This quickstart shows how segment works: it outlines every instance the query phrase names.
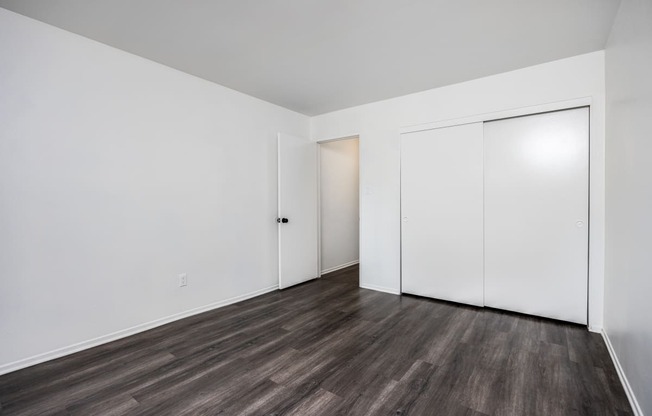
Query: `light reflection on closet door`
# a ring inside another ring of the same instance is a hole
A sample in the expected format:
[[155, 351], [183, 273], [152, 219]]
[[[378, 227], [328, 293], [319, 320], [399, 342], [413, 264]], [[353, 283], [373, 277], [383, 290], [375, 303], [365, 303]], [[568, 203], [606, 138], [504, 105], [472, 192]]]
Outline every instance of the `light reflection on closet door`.
[[484, 123], [485, 174], [485, 304], [492, 307], [585, 324], [587, 320], [588, 253], [589, 121], [589, 108], [574, 109], [488, 122]]

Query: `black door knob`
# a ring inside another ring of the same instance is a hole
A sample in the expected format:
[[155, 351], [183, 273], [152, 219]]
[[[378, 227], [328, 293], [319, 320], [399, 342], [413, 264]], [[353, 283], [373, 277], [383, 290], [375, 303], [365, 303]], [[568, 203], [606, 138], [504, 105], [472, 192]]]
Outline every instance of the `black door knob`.
[[287, 223], [290, 221], [286, 218], [277, 218], [277, 223]]

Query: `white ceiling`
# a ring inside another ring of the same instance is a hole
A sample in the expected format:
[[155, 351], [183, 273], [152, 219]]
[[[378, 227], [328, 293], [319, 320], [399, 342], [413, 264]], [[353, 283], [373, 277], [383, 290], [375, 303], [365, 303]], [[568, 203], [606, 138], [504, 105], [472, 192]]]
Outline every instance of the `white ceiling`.
[[313, 115], [490, 75], [597, 50], [603, 50], [620, 0], [251, 0], [0, 0], [0, 6], [262, 99], [309, 115]]

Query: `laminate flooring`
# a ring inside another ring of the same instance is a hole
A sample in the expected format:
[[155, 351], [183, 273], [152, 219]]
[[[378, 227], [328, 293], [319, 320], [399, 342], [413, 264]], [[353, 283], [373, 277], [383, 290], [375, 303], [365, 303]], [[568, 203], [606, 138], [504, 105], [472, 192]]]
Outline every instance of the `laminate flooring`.
[[422, 415], [631, 415], [632, 413], [602, 338], [581, 326], [505, 312], [409, 296], [397, 296], [358, 288], [358, 270], [355, 266], [283, 291], [278, 291], [162, 326], [130, 337], [12, 373], [0, 377], [0, 414], [5, 415]]

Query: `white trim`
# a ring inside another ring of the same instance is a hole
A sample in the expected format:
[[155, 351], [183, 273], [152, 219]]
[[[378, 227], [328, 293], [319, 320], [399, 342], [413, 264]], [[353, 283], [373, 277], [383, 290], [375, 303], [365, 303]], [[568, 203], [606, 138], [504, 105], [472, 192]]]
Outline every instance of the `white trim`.
[[360, 288], [372, 290], [391, 294], [396, 295], [400, 295], [399, 291], [393, 288], [389, 288], [381, 286], [366, 284], [362, 284], [362, 282], [359, 286]]
[[359, 139], [359, 135], [357, 134], [353, 134], [355, 135], [351, 135], [342, 137], [335, 138], [325, 139], [316, 140], [316, 143], [320, 144], [332, 142], [347, 140]]
[[582, 97], [582, 98], [542, 104], [516, 108], [453, 119], [443, 120], [410, 126], [401, 127], [399, 131], [402, 134], [466, 124], [489, 121], [507, 118], [561, 110], [592, 105], [592, 97]]
[[[320, 197], [321, 191], [320, 187], [321, 177], [320, 155], [321, 149], [319, 144], [315, 143], [314, 147], [315, 166], [316, 172], [315, 171], [316, 179], [315, 196], [316, 208], [316, 224], [315, 222], [317, 240], [316, 243], [316, 255], [317, 261], [315, 267], [316, 278], [321, 278], [321, 202]], [[306, 140], [312, 144], [314, 142], [309, 139]]]
[[644, 416], [632, 389], [621, 365], [618, 359], [614, 349], [610, 340], [604, 328], [601, 333], [606, 345], [617, 372], [635, 416]]
[[603, 327], [601, 326], [593, 326], [589, 325], [587, 327], [590, 333], [591, 332], [601, 334], [602, 334], [603, 330]]
[[349, 262], [336, 266], [325, 269], [321, 271], [322, 276], [324, 274], [333, 272], [344, 268], [358, 264], [359, 264], [359, 260], [356, 260]]
[[188, 317], [222, 307], [274, 291], [278, 289], [278, 284], [252, 292], [209, 304], [131, 327], [126, 329], [74, 344], [51, 351], [9, 363], [0, 365], [0, 375], [5, 374], [48, 361], [78, 352], [133, 335]]
[[322, 173], [321, 164], [321, 146], [319, 142], [317, 142], [317, 210], [317, 235], [318, 257], [317, 255], [318, 262], [317, 266], [318, 274], [318, 278], [321, 278], [324, 273], [322, 269], [322, 237], [321, 233], [322, 225], [322, 212], [321, 189], [321, 177]]

